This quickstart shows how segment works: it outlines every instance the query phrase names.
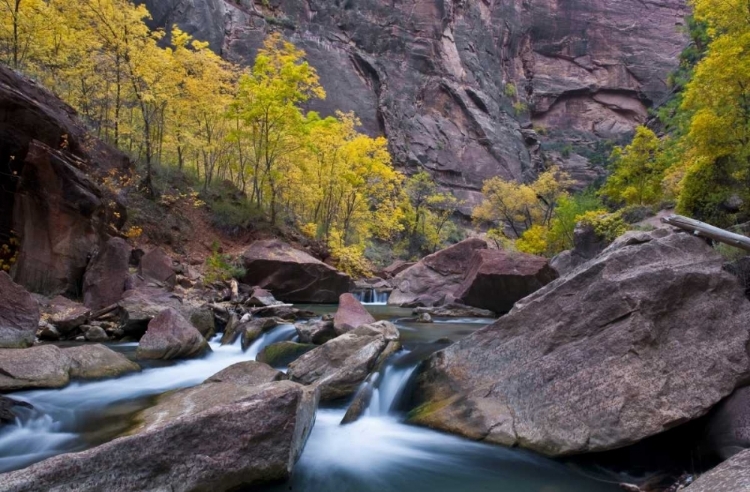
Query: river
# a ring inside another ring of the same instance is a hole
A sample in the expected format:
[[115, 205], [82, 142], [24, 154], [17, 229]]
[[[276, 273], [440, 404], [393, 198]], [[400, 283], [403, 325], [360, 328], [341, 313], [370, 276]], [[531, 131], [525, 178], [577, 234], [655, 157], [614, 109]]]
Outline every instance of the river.
[[[398, 403], [416, 363], [413, 356], [437, 339], [459, 340], [492, 320], [482, 319], [437, 320], [432, 324], [418, 324], [405, 321], [410, 311], [381, 305], [367, 305], [376, 318], [393, 320], [400, 329], [404, 349], [393, 356], [374, 380], [377, 387], [364, 416], [352, 424], [340, 425], [347, 405], [320, 407], [315, 425], [290, 482], [265, 489], [269, 491], [355, 491], [359, 492], [416, 491], [601, 492], [619, 490], [615, 480], [603, 471], [545, 458], [529, 452], [478, 443], [435, 431], [404, 424]], [[155, 397], [166, 391], [195, 385], [232, 364], [254, 358], [264, 346], [277, 341], [295, 339], [296, 333], [292, 325], [282, 325], [264, 335], [243, 353], [239, 345], [220, 346], [218, 336], [211, 341], [213, 352], [201, 359], [168, 364], [151, 364], [141, 372], [116, 379], [76, 383], [59, 390], [39, 390], [13, 393], [12, 397], [30, 402], [35, 408], [0, 431], [0, 472], [15, 470], [57, 454], [78, 451], [109, 441], [128, 429], [138, 411], [153, 404]], [[136, 343], [110, 346], [130, 356], [134, 354]], [[320, 314], [333, 311], [335, 306], [299, 306], [314, 309]]]

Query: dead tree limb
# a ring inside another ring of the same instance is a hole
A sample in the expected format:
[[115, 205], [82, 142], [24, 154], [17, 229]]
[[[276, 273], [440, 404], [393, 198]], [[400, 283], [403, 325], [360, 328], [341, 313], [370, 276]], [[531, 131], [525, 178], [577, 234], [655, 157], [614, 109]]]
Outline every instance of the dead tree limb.
[[678, 215], [672, 215], [662, 219], [662, 222], [687, 231], [697, 236], [704, 237], [742, 249], [746, 251], [750, 251], [750, 238], [746, 236], [730, 232], [712, 225], [682, 216]]

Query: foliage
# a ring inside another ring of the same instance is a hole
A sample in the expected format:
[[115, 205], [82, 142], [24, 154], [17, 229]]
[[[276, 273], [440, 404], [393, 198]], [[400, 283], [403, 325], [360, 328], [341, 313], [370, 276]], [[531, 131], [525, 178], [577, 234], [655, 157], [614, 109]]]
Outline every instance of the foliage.
[[582, 216], [588, 212], [595, 211], [603, 211], [604, 207], [600, 200], [593, 191], [588, 190], [582, 193], [574, 195], [569, 195], [561, 197], [554, 213], [554, 217], [550, 224], [547, 239], [548, 244], [546, 253], [553, 255], [561, 251], [573, 248], [574, 232], [575, 228]]
[[211, 254], [206, 258], [204, 271], [205, 279], [208, 283], [220, 281], [228, 281], [234, 278], [239, 278], [245, 275], [245, 269], [239, 265], [228, 255], [223, 254], [219, 252], [218, 244], [214, 243]]
[[541, 225], [533, 225], [522, 234], [522, 236], [515, 241], [515, 247], [519, 251], [531, 254], [542, 255], [546, 254], [548, 250], [548, 241], [549, 229]]
[[629, 230], [627, 223], [622, 218], [621, 213], [608, 213], [600, 211], [589, 211], [580, 216], [579, 220], [582, 225], [587, 225], [592, 226], [597, 236], [603, 238], [608, 241], [612, 241]]
[[660, 141], [653, 131], [643, 126], [639, 126], [631, 143], [625, 147], [616, 147], [612, 153], [612, 171], [600, 193], [614, 202], [630, 205], [642, 205], [658, 203], [663, 195], [662, 185], [665, 169], [664, 162], [660, 157]]

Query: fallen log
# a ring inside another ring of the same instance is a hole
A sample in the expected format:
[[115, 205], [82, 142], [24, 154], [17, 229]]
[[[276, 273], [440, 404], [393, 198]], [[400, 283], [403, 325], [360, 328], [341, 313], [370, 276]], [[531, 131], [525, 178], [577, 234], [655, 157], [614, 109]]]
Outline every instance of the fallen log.
[[672, 215], [661, 219], [665, 223], [692, 233], [697, 236], [704, 237], [742, 249], [746, 251], [750, 251], [750, 238], [746, 236], [730, 232], [703, 222], [678, 215]]

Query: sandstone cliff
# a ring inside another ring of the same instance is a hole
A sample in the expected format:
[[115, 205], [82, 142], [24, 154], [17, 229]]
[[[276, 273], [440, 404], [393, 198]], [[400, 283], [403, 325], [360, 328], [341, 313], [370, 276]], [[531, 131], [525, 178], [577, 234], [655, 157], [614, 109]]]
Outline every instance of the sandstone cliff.
[[670, 94], [666, 80], [687, 40], [682, 24], [687, 13], [686, 0], [418, 0], [405, 2], [376, 0], [270, 0], [253, 4], [252, 0], [146, 0], [157, 25], [167, 26], [176, 23], [197, 36], [210, 41], [215, 49], [230, 58], [250, 63], [268, 30], [280, 30], [307, 53], [329, 95], [326, 101], [312, 107], [328, 114], [335, 109], [357, 112], [368, 132], [388, 136], [396, 163], [411, 170], [424, 166], [443, 184], [471, 203], [486, 177], [527, 178], [546, 160], [564, 164], [581, 183], [591, 181], [602, 171], [590, 162], [604, 153], [599, 142], [624, 136], [647, 117], [647, 109], [662, 102]]

